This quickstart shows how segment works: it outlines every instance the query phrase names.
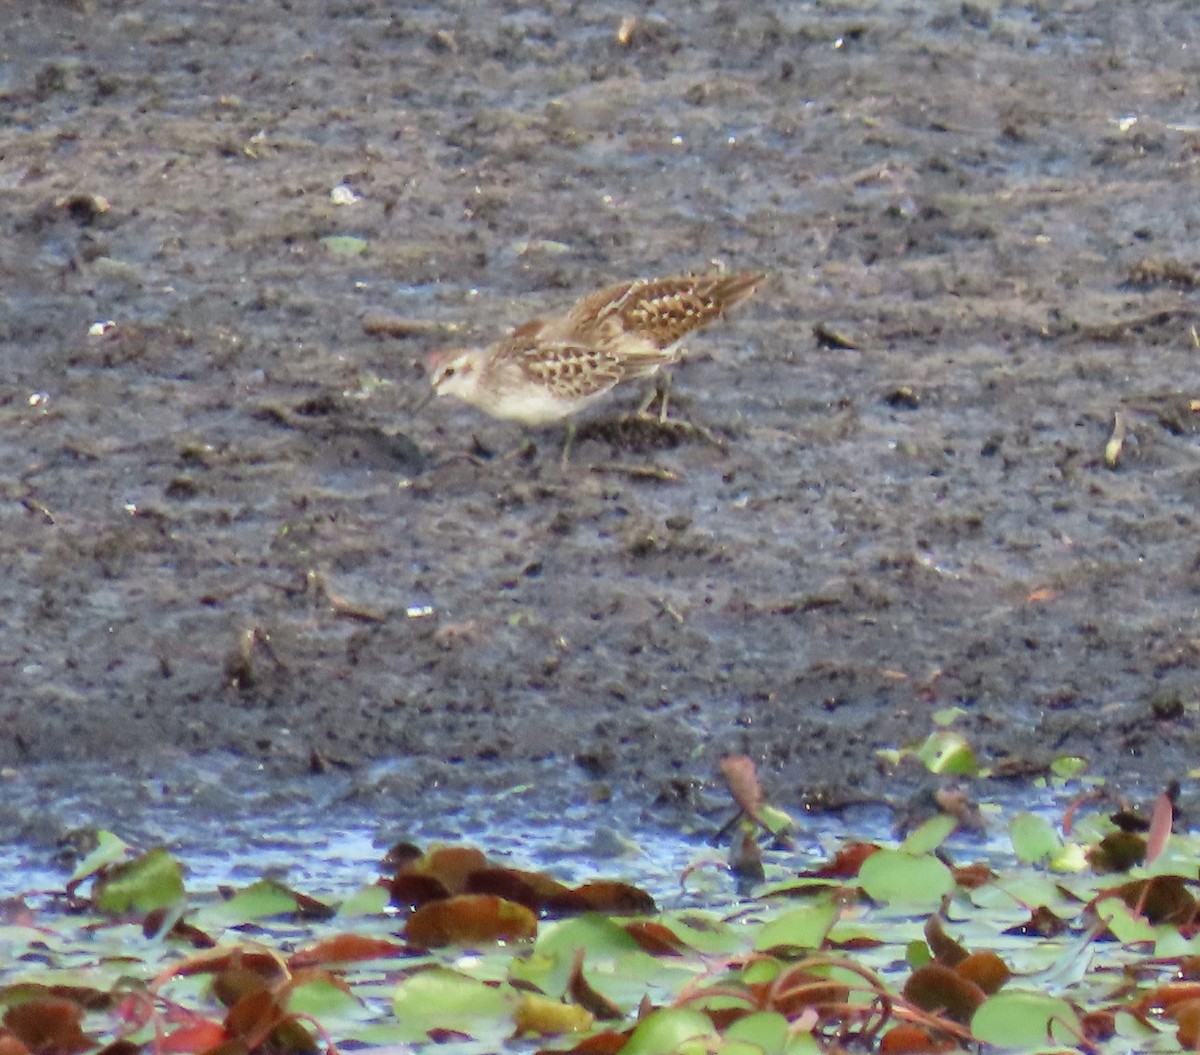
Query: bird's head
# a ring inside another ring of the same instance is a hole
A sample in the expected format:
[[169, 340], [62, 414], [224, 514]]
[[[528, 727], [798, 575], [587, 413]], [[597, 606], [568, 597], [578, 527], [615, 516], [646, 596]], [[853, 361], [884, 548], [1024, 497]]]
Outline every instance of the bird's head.
[[471, 392], [478, 381], [479, 367], [479, 352], [474, 349], [444, 349], [430, 354], [425, 361], [426, 370], [433, 388], [437, 395], [455, 395], [462, 398], [464, 393]]

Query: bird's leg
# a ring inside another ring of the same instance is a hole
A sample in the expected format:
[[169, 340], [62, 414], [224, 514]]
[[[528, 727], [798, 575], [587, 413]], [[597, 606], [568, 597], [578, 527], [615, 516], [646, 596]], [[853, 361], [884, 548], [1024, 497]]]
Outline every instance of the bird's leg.
[[566, 428], [566, 434], [560, 458], [560, 466], [563, 471], [566, 471], [569, 465], [571, 451], [576, 437], [577, 427], [575, 421], [568, 421]]
[[670, 373], [659, 372], [654, 375], [653, 383], [634, 415], [640, 418], [650, 417], [650, 409], [657, 400], [660, 404], [657, 419], [659, 424], [665, 424], [668, 418], [668, 414], [670, 383]]

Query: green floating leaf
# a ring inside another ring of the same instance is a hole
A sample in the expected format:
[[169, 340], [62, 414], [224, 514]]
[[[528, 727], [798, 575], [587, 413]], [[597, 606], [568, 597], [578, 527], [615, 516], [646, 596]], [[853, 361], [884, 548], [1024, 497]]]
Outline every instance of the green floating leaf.
[[938, 726], [944, 728], [950, 725], [959, 718], [966, 715], [967, 711], [960, 707], [952, 706], [934, 711], [931, 717], [934, 723]]
[[788, 912], [762, 926], [755, 938], [755, 948], [760, 951], [780, 947], [799, 948], [816, 950], [821, 948], [829, 931], [838, 917], [839, 911], [837, 906], [829, 902], [814, 904]]
[[915, 856], [902, 851], [883, 849], [869, 856], [860, 868], [859, 883], [868, 896], [877, 901], [918, 905], [935, 905], [955, 887], [955, 880], [949, 868], [936, 858], [927, 855]]
[[764, 1055], [782, 1055], [786, 1051], [789, 1029], [789, 1022], [785, 1016], [776, 1011], [764, 1011], [751, 1014], [734, 1022], [725, 1032], [727, 1044], [721, 1051], [729, 1053], [728, 1041], [732, 1041], [744, 1043], [752, 1046]]
[[706, 1044], [717, 1039], [712, 1022], [708, 1016], [698, 1011], [683, 1009], [658, 1009], [642, 1019], [621, 1050], [622, 1055], [672, 1055], [680, 1050], [688, 1041], [699, 1040]]
[[98, 908], [104, 912], [122, 913], [132, 909], [141, 912], [149, 912], [174, 904], [184, 897], [184, 887], [180, 865], [169, 852], [161, 848], [156, 848], [128, 862], [114, 866], [98, 879], [94, 899]]
[[1028, 1049], [1046, 1046], [1052, 1043], [1071, 1044], [1084, 1034], [1073, 1008], [1064, 1000], [1041, 993], [1006, 990], [987, 999], [977, 1010], [971, 1020], [971, 1029], [977, 1041], [1002, 1047]]
[[961, 734], [945, 729], [941, 729], [931, 734], [917, 751], [917, 755], [931, 773], [970, 776], [977, 776], [979, 768], [972, 749], [965, 738]]
[[129, 844], [111, 832], [101, 830], [96, 833], [97, 846], [80, 861], [70, 878], [69, 884], [76, 884], [106, 867], [124, 859], [130, 851]]
[[1078, 756], [1060, 756], [1052, 761], [1050, 765], [1050, 771], [1056, 777], [1063, 779], [1070, 779], [1080, 775], [1088, 769], [1088, 760]]
[[1062, 847], [1062, 843], [1057, 833], [1047, 820], [1026, 811], [1015, 816], [1009, 824], [1009, 832], [1014, 851], [1020, 861], [1031, 864], [1045, 861], [1056, 855]]
[[957, 820], [948, 814], [940, 813], [931, 817], [909, 834], [900, 847], [902, 851], [915, 855], [930, 853], [934, 850], [953, 832], [957, 825]]
[[321, 975], [300, 984], [291, 989], [287, 1002], [287, 1010], [292, 1013], [310, 1015], [324, 1022], [336, 1016], [342, 1016], [356, 1012], [361, 1008], [361, 1002], [334, 982], [331, 977]]
[[402, 1027], [404, 1038], [411, 1042], [426, 1040], [431, 1030], [451, 1028], [477, 1039], [490, 1038], [500, 1039], [512, 1032], [514, 1011], [519, 1001], [517, 994], [507, 986], [495, 987], [445, 967], [434, 967], [414, 973], [399, 984], [393, 996], [393, 1009]]
[[368, 242], [365, 238], [354, 236], [328, 236], [320, 239], [330, 252], [339, 256], [357, 256], [362, 254], [368, 246]]
[[294, 893], [278, 882], [262, 878], [239, 891], [229, 900], [205, 910], [204, 917], [213, 916], [239, 923], [250, 920], [285, 915], [297, 911], [298, 903]]

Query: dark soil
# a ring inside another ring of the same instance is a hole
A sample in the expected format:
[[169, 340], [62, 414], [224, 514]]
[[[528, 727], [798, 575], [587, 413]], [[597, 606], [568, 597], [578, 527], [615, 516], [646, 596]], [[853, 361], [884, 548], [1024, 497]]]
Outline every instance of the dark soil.
[[[149, 768], [185, 754], [234, 751], [271, 775], [400, 759], [416, 785], [496, 787], [549, 758], [587, 778], [683, 799], [732, 750], [755, 757], [779, 800], [829, 805], [882, 794], [919, 771], [882, 762], [877, 752], [920, 742], [947, 706], [985, 764], [1022, 779], [1068, 753], [1124, 784], [1154, 787], [1196, 765], [1200, 636], [1199, 62], [1192, 0], [860, 3], [446, 3], [33, 1], [7, 5], [0, 63], [1, 562], [0, 762], [11, 772], [76, 758]], [[674, 377], [673, 407], [722, 436], [724, 447], [617, 421], [642, 395], [630, 388], [586, 422], [569, 471], [559, 469], [562, 429], [529, 433], [448, 399], [423, 407], [422, 356], [438, 345], [486, 339], [611, 281], [710, 266], [771, 273], [757, 298], [696, 340]]]

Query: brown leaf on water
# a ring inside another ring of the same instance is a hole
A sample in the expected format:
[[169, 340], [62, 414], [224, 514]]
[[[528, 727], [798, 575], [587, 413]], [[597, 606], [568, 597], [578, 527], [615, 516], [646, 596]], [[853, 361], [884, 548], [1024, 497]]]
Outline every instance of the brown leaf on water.
[[3, 1017], [3, 1026], [35, 1055], [73, 1055], [95, 1048], [95, 1042], [83, 1032], [81, 1026], [84, 1010], [80, 1005], [70, 1000], [48, 997], [35, 999], [10, 1007]]
[[745, 814], [761, 824], [760, 813], [764, 798], [753, 760], [744, 755], [732, 755], [721, 759], [720, 768], [723, 777], [735, 802]]
[[1094, 871], [1100, 874], [1126, 871], [1145, 862], [1147, 851], [1146, 839], [1141, 835], [1128, 831], [1118, 831], [1107, 834], [1089, 853], [1087, 857]]
[[605, 1031], [586, 1038], [572, 1048], [564, 1050], [554, 1049], [550, 1051], [539, 1051], [536, 1055], [617, 1055], [626, 1044], [632, 1029], [623, 1031]]
[[476, 848], [451, 846], [434, 848], [423, 859], [414, 865], [414, 869], [436, 877], [441, 881], [452, 894], [465, 892], [467, 882], [471, 874], [489, 867], [489, 863], [484, 853]]
[[447, 898], [452, 894], [439, 879], [433, 876], [414, 873], [400, 872], [389, 883], [391, 904], [398, 907], [413, 909], [430, 902]]
[[550, 901], [567, 893], [569, 888], [546, 874], [504, 867], [486, 867], [473, 872], [467, 877], [464, 892], [469, 893], [493, 894], [523, 905], [535, 912], [539, 911]]
[[1162, 852], [1170, 836], [1174, 817], [1174, 807], [1170, 796], [1165, 792], [1159, 794], [1155, 800], [1146, 845], [1146, 861], [1151, 864]]
[[1001, 932], [1005, 935], [1010, 935], [1032, 937], [1055, 937], [1067, 929], [1067, 923], [1045, 906], [1040, 906], [1031, 913], [1029, 920], [1015, 926], [1008, 928]]
[[31, 1055], [28, 1047], [15, 1034], [6, 1031], [0, 1030], [0, 1055]]
[[632, 920], [624, 924], [624, 928], [643, 950], [655, 956], [677, 956], [689, 949], [688, 945], [666, 926], [658, 922], [645, 920]]
[[998, 954], [987, 950], [973, 953], [955, 965], [955, 971], [962, 977], [978, 985], [983, 992], [990, 996], [996, 993], [1007, 981], [1011, 976], [1011, 971]]
[[608, 998], [592, 987], [585, 977], [582, 969], [586, 951], [580, 947], [575, 952], [566, 991], [574, 1003], [585, 1009], [596, 1019], [602, 1021], [621, 1020], [624, 1016], [620, 1008]]
[[903, 997], [923, 1010], [932, 1013], [943, 1013], [956, 1022], [967, 1024], [975, 1011], [986, 1000], [986, 993], [975, 983], [959, 975], [955, 970], [941, 964], [934, 963], [923, 966], [912, 973], [903, 988]]
[[1101, 892], [1096, 899], [1112, 896], [1120, 898], [1129, 908], [1145, 917], [1151, 924], [1171, 924], [1177, 927], [1183, 927], [1193, 922], [1197, 912], [1197, 902], [1187, 888], [1186, 881], [1180, 876], [1162, 875], [1140, 880], [1135, 880]]
[[563, 895], [548, 900], [545, 905], [546, 911], [554, 913], [575, 913], [591, 911], [615, 915], [648, 915], [657, 912], [657, 907], [652, 897], [640, 888], [619, 881], [597, 880], [566, 891]]
[[879, 1049], [881, 1055], [923, 1055], [923, 1053], [940, 1053], [961, 1050], [958, 1043], [946, 1034], [936, 1032], [924, 1026], [915, 1023], [901, 1022], [889, 1030], [881, 1039]]
[[360, 962], [394, 957], [405, 953], [406, 947], [396, 942], [350, 933], [342, 933], [295, 952], [288, 958], [288, 966], [292, 971], [324, 964]]
[[418, 908], [408, 919], [404, 933], [408, 941], [425, 949], [455, 944], [472, 944], [527, 940], [537, 937], [537, 920], [533, 913], [524, 906], [493, 895], [469, 894], [429, 903]]
[[969, 951], [946, 933], [939, 916], [931, 914], [924, 927], [924, 936], [936, 962], [948, 967], [954, 967], [968, 957]]
[[864, 861], [881, 848], [877, 843], [849, 843], [839, 849], [834, 858], [816, 870], [800, 871], [799, 876], [807, 878], [853, 879], [857, 877]]

